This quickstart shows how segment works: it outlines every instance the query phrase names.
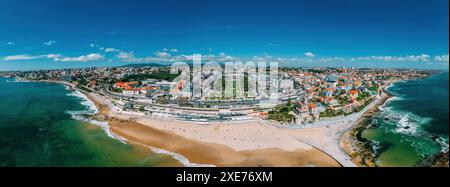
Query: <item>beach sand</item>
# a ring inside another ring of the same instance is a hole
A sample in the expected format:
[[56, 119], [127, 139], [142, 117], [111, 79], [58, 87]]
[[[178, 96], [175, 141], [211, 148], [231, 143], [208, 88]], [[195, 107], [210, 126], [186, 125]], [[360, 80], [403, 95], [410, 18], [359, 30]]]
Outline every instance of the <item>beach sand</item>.
[[134, 121], [113, 118], [108, 121], [112, 131], [116, 134], [129, 140], [180, 154], [187, 158], [190, 162], [202, 164], [212, 164], [216, 166], [304, 166], [340, 166], [334, 160], [318, 150], [313, 148], [303, 149], [298, 149], [291, 151], [284, 150], [279, 148], [269, 148], [250, 150], [245, 150], [237, 151], [225, 144], [212, 143], [190, 139], [170, 131], [162, 130], [152, 127], [149, 124], [143, 125]]
[[331, 157], [323, 152], [290, 136], [280, 129], [272, 126], [262, 125], [255, 122], [236, 124], [201, 125], [178, 121], [166, 121], [137, 117], [131, 117], [127, 115], [119, 115], [109, 111], [109, 107], [105, 100], [97, 95], [93, 94], [87, 94], [88, 98], [93, 101], [99, 110], [99, 118], [108, 120], [111, 132], [126, 139], [131, 143], [137, 145], [143, 145], [162, 149], [182, 155], [192, 163], [201, 164], [211, 164], [217, 166], [234, 167], [232, 166], [255, 167], [273, 166], [286, 167], [300, 167], [304, 166], [327, 167], [340, 167], [339, 163]]

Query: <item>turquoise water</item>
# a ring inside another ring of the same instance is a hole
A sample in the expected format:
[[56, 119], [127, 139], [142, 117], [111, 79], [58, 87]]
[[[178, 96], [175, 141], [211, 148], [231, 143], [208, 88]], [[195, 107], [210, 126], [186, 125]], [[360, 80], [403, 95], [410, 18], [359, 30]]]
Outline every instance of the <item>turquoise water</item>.
[[448, 150], [449, 130], [449, 75], [447, 71], [446, 73], [437, 74], [425, 79], [397, 83], [387, 89], [395, 96], [381, 107], [382, 110], [373, 118], [372, 123], [377, 126], [363, 132], [363, 136], [368, 139], [373, 141], [374, 147], [378, 156], [376, 164], [379, 166], [414, 166], [423, 159], [438, 152]]
[[90, 123], [74, 120], [71, 114], [89, 112], [89, 107], [83, 99], [76, 96], [62, 85], [46, 83], [28, 82], [18, 82], [13, 79], [0, 78], [0, 166], [125, 166], [171, 166], [178, 165], [177, 161], [167, 155], [155, 154], [146, 148], [125, 144], [108, 136], [103, 129]]

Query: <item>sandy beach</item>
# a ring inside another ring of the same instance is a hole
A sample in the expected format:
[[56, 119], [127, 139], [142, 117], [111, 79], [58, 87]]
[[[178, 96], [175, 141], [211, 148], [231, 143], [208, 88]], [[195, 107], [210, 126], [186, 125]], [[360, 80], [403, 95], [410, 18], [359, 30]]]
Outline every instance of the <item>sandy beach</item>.
[[358, 125], [388, 99], [389, 95], [384, 92], [361, 111], [345, 116], [340, 116], [318, 121], [309, 125], [295, 126], [279, 126], [263, 121], [252, 121], [237, 123], [214, 123], [206, 125], [196, 123], [165, 119], [157, 119], [122, 111], [114, 106], [108, 99], [93, 92], [89, 93], [75, 88], [75, 86], [69, 83], [50, 81], [67, 85], [79, 91], [95, 104], [99, 112], [93, 118], [98, 121], [107, 121], [111, 132], [131, 144], [148, 148], [167, 151], [176, 156], [180, 156], [192, 165], [207, 166], [258, 166], [303, 167], [307, 166], [324, 167], [342, 167], [372, 166], [368, 164], [361, 164], [361, 153], [357, 151], [359, 146], [355, 144], [354, 133]]
[[[359, 112], [344, 116], [340, 116], [316, 122], [306, 126], [278, 126], [261, 121], [252, 121], [241, 123], [214, 123], [206, 125], [191, 122], [163, 119], [157, 119], [122, 111], [114, 107], [109, 99], [94, 93], [88, 93], [78, 90], [94, 103], [98, 110], [95, 120], [108, 121], [110, 131], [116, 135], [135, 145], [165, 150], [178, 155], [182, 155], [189, 163], [219, 166], [291, 166], [344, 167], [371, 166], [371, 164], [361, 164], [362, 157], [354, 139], [356, 126], [370, 115], [390, 97], [385, 91], [371, 103]], [[73, 85], [65, 84], [72, 87]]]
[[126, 139], [129, 143], [162, 149], [182, 155], [192, 163], [201, 164], [207, 164], [217, 166], [229, 166], [262, 167], [266, 166], [295, 167], [315, 166], [316, 167], [338, 167], [341, 165], [327, 154], [286, 134], [283, 130], [272, 126], [262, 125], [255, 122], [239, 124], [224, 124], [202, 125], [176, 121], [159, 120], [120, 114], [109, 110], [110, 106], [106, 100], [95, 94], [91, 93], [86, 96], [94, 102], [99, 110], [98, 118], [108, 121], [111, 131], [115, 134]]

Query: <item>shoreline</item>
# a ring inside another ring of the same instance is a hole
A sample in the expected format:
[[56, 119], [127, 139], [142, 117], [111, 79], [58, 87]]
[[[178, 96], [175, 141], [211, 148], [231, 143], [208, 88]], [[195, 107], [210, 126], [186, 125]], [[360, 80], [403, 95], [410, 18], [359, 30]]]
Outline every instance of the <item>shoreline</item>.
[[[293, 138], [298, 142], [308, 147], [303, 149], [283, 148], [266, 147], [266, 148], [257, 147], [242, 149], [221, 145], [224, 142], [217, 142], [215, 143], [207, 142], [184, 135], [181, 135], [171, 132], [172, 129], [157, 128], [154, 124], [148, 124], [148, 121], [140, 121], [136, 118], [132, 116], [124, 116], [112, 115], [110, 103], [104, 98], [77, 88], [75, 85], [62, 81], [45, 80], [39, 82], [44, 82], [68, 85], [73, 90], [78, 91], [84, 95], [93, 103], [98, 110], [97, 114], [93, 115], [92, 120], [109, 123], [106, 130], [121, 138], [121, 140], [137, 146], [150, 147], [169, 151], [173, 153], [178, 153], [191, 162], [209, 164], [214, 163], [215, 166], [315, 166], [352, 167], [356, 166], [349, 157], [342, 147], [342, 135], [354, 126], [338, 126], [332, 130], [328, 127], [297, 129], [282, 128], [268, 125], [269, 127], [280, 130]], [[220, 157], [212, 158], [201, 153], [202, 152], [208, 152], [208, 150], [198, 152], [186, 151], [181, 148], [174, 148], [170, 145], [159, 142], [154, 139], [148, 140], [144, 136], [140, 135], [139, 131], [147, 132], [145, 134], [156, 134], [164, 136], [158, 139], [168, 139], [173, 138], [184, 143], [189, 141], [190, 146], [195, 147], [200, 150], [206, 148], [220, 151], [227, 155], [234, 155], [233, 159], [222, 158]], [[311, 161], [305, 162], [309, 158], [303, 158], [304, 162], [293, 162], [286, 159], [279, 159], [283, 157], [303, 157], [318, 158]], [[300, 137], [312, 131], [319, 137], [325, 137], [326, 141], [318, 140], [313, 140], [317, 137], [302, 138]], [[162, 121], [152, 123], [183, 123], [179, 121]], [[187, 123], [184, 125], [202, 127], [202, 125]], [[273, 156], [269, 159], [267, 155], [262, 158], [257, 157], [263, 154], [268, 154]], [[330, 131], [332, 131], [331, 139], [325, 136], [330, 135]], [[236, 127], [236, 125], [224, 125]], [[253, 156], [255, 161], [251, 162]], [[260, 161], [256, 163], [255, 159]], [[214, 126], [222, 126], [220, 125], [211, 125]]]
[[[285, 133], [284, 136], [289, 136], [308, 147], [301, 149], [296, 149], [292, 147], [275, 148], [278, 146], [257, 147], [247, 146], [224, 145], [223, 141], [212, 140], [205, 137], [199, 137], [181, 132], [187, 129], [200, 129], [205, 126], [196, 124], [173, 121], [145, 119], [128, 115], [119, 115], [109, 111], [111, 107], [104, 98], [95, 94], [86, 92], [77, 88], [72, 84], [59, 81], [44, 81], [47, 82], [65, 84], [84, 94], [87, 98], [93, 102], [98, 109], [98, 113], [93, 116], [93, 120], [108, 122], [108, 130], [124, 139], [124, 141], [137, 146], [150, 147], [168, 151], [180, 155], [194, 165], [197, 163], [218, 166], [330, 166], [337, 167], [342, 166], [346, 167], [367, 166], [357, 162], [361, 154], [352, 152], [355, 146], [348, 135], [356, 129], [361, 123], [365, 119], [369, 117], [366, 113], [372, 114], [392, 96], [383, 89], [383, 96], [379, 99], [374, 100], [359, 116], [354, 121], [350, 120], [338, 122], [338, 124], [331, 127], [324, 127], [297, 129], [283, 128], [260, 124], [254, 124], [246, 128], [258, 128], [262, 126], [268, 126], [281, 132]], [[246, 123], [238, 125], [215, 125], [206, 126], [208, 129], [223, 128], [224, 126], [241, 128]], [[182, 142], [177, 146], [162, 140], [170, 140], [173, 142]], [[303, 157], [303, 161], [293, 161], [293, 157]], [[213, 151], [220, 156], [212, 156], [210, 150], [215, 150]], [[186, 126], [181, 130], [175, 128], [181, 125]], [[190, 147], [195, 149], [188, 150], [182, 147]], [[308, 162], [312, 158], [318, 158]], [[219, 155], [230, 155], [225, 157]]]
[[[182, 134], [178, 131], [174, 132], [169, 129], [162, 128], [163, 124], [173, 127], [176, 125], [183, 125], [187, 127], [183, 130], [190, 129], [194, 131], [204, 127], [214, 129], [218, 127], [217, 125], [209, 126], [171, 121], [159, 121], [138, 120], [134, 117], [116, 115], [111, 112], [110, 108], [104, 99], [91, 93], [87, 93], [74, 87], [75, 89], [85, 95], [88, 99], [92, 101], [98, 109], [98, 113], [93, 116], [93, 120], [108, 122], [109, 130], [114, 134], [124, 139], [124, 141], [134, 145], [149, 148], [156, 153], [162, 153], [174, 157], [183, 165], [188, 167], [205, 166], [215, 166], [236, 167], [240, 166], [249, 167], [260, 167], [265, 166], [272, 167], [276, 166], [283, 167], [315, 166], [322, 167], [340, 167], [341, 165], [333, 158], [320, 150], [303, 143], [297, 140], [290, 140], [295, 142], [296, 147], [284, 146], [280, 147], [269, 145], [266, 147], [245, 147], [231, 145], [223, 142], [214, 142], [203, 140], [184, 134]], [[237, 125], [225, 125], [241, 128], [243, 124]], [[237, 128], [234, 132], [243, 130]], [[219, 124], [219, 128], [225, 126]], [[249, 124], [253, 125], [261, 126], [256, 124]], [[211, 134], [212, 138], [215, 135]]]
[[374, 151], [371, 145], [371, 141], [366, 139], [362, 137], [362, 133], [367, 129], [371, 127], [367, 122], [370, 119], [379, 112], [380, 112], [380, 108], [392, 99], [396, 97], [387, 89], [393, 86], [394, 84], [402, 82], [410, 81], [412, 80], [397, 80], [392, 82], [388, 85], [382, 89], [382, 93], [386, 96], [378, 103], [364, 114], [353, 127], [342, 135], [341, 142], [342, 147], [345, 151], [352, 159], [354, 163], [361, 167], [377, 167], [376, 160], [377, 156]]
[[[396, 98], [395, 94], [386, 89], [392, 86], [396, 83], [412, 81], [418, 80], [425, 79], [441, 74], [442, 73], [437, 74], [432, 74], [427, 77], [416, 79], [404, 80], [396, 81], [392, 83], [383, 90], [388, 96], [383, 103], [378, 106], [372, 112], [367, 114], [355, 127], [346, 133], [342, 140], [343, 146], [348, 154], [352, 156], [355, 163], [361, 166], [378, 167], [376, 160], [379, 155], [375, 155], [377, 154], [371, 144], [373, 142], [362, 137], [362, 133], [366, 130], [372, 128], [371, 124], [367, 123], [367, 120], [371, 118], [382, 110], [380, 107], [384, 106], [387, 102]], [[415, 167], [430, 167], [443, 166], [448, 167], [448, 150], [442, 149], [442, 151], [436, 153], [424, 158], [415, 165]]]

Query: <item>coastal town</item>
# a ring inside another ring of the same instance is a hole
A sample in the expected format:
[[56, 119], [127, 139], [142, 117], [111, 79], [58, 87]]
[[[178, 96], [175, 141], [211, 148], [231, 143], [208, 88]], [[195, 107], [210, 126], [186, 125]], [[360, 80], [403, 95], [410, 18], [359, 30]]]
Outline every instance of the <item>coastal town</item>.
[[[380, 69], [334, 68], [280, 68], [277, 74], [277, 98], [263, 97], [258, 93], [248, 97], [190, 97], [192, 89], [184, 89], [186, 84], [184, 80], [175, 81], [180, 73], [171, 73], [169, 66], [143, 66], [103, 67], [36, 71], [2, 72], [2, 76], [25, 81], [48, 82], [64, 84], [74, 91], [78, 91], [94, 102], [99, 111], [96, 115], [88, 117], [92, 120], [108, 121], [107, 133], [121, 140], [151, 146], [153, 150], [170, 150], [170, 154], [183, 155], [190, 162], [183, 165], [210, 166], [200, 164], [211, 164], [215, 166], [253, 166], [261, 164], [267, 166], [305, 166], [308, 162], [315, 166], [372, 166], [370, 161], [371, 151], [360, 153], [364, 145], [345, 133], [361, 123], [366, 114], [384, 103], [390, 97], [385, 88], [394, 82], [425, 78], [439, 72], [432, 70]], [[212, 149], [222, 154], [212, 154], [205, 157], [203, 153], [193, 153], [180, 144], [173, 145], [178, 141], [192, 142], [190, 146], [198, 146], [199, 150]], [[313, 150], [306, 160], [293, 162], [288, 155], [298, 155], [305, 154], [305, 150]], [[259, 158], [261, 151], [269, 151], [272, 157]], [[247, 82], [244, 86], [245, 95], [249, 95], [250, 86]], [[226, 81], [237, 82], [238, 76], [229, 76]], [[163, 140], [176, 138], [183, 139], [173, 142]], [[197, 145], [197, 141], [208, 143], [208, 145]], [[212, 144], [218, 144], [227, 146], [219, 148]], [[219, 155], [236, 155], [233, 157], [224, 157]], [[365, 153], [365, 160], [359, 157]], [[141, 129], [141, 123], [147, 129]], [[171, 136], [165, 133], [176, 133]], [[250, 154], [244, 151], [255, 151]], [[158, 136], [154, 137], [157, 130]], [[152, 141], [146, 140], [151, 137]]]
[[[110, 100], [115, 106], [121, 110], [158, 118], [169, 118], [206, 124], [210, 122], [231, 121], [266, 120], [288, 125], [304, 125], [332, 117], [348, 115], [361, 110], [376, 98], [380, 96], [383, 88], [395, 81], [408, 80], [427, 77], [434, 72], [426, 70], [363, 69], [347, 68], [282, 68], [279, 77], [279, 96], [276, 101], [270, 103], [258, 96], [242, 98], [213, 98], [203, 97], [199, 99], [191, 99], [184, 97], [182, 81], [172, 81], [180, 74], [170, 74], [170, 67], [129, 67], [95, 68], [18, 72], [2, 73], [6, 76], [12, 76], [35, 81], [45, 80], [52, 81], [63, 81], [69, 83], [86, 92], [94, 92]], [[245, 88], [246, 94], [249, 88]]]

